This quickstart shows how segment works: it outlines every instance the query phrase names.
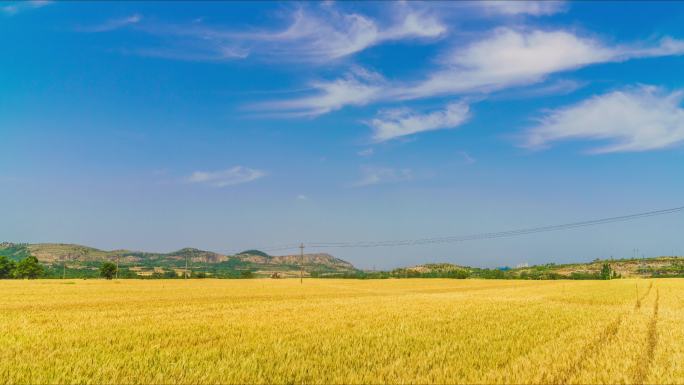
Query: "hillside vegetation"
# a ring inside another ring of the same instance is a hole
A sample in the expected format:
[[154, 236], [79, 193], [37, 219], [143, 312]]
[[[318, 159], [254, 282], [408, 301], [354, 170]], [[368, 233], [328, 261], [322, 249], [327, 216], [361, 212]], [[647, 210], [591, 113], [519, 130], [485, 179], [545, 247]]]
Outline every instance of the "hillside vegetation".
[[304, 276], [327, 278], [431, 278], [530, 279], [534, 280], [579, 279], [651, 278], [684, 277], [684, 258], [671, 256], [637, 259], [622, 259], [596, 260], [584, 263], [560, 264], [553, 263], [513, 268], [482, 268], [443, 263], [425, 264], [386, 271], [361, 271], [348, 262], [325, 253], [316, 253], [273, 256], [258, 250], [247, 250], [233, 255], [229, 255], [192, 248], [185, 248], [169, 253], [160, 253], [125, 250], [107, 251], [81, 245], [44, 243], [40, 244], [20, 244], [4, 242], [0, 244], [0, 256], [16, 262], [34, 255], [45, 268], [45, 277], [100, 277], [100, 269], [104, 262], [118, 263], [119, 268], [118, 277], [123, 278], [141, 277], [170, 278], [185, 276], [187, 263], [187, 275], [195, 277], [242, 278], [259, 277], [299, 277], [301, 272]]
[[358, 271], [352, 264], [328, 254], [315, 254], [272, 256], [257, 250], [250, 250], [234, 255], [228, 255], [191, 248], [186, 248], [168, 253], [160, 253], [125, 250], [117, 250], [107, 251], [81, 245], [49, 243], [33, 244], [20, 244], [4, 242], [0, 244], [0, 255], [18, 261], [30, 255], [35, 256], [46, 268], [48, 277], [95, 277], [99, 275], [100, 266], [107, 261], [119, 264], [120, 277], [171, 277], [184, 275], [187, 260], [188, 272], [205, 276], [232, 277], [270, 276], [275, 274], [280, 277], [299, 276], [302, 269], [305, 276], [323, 276], [327, 274], [350, 274]]
[[517, 279], [594, 279], [684, 277], [684, 258], [672, 256], [638, 259], [615, 259], [603, 260], [597, 259], [588, 263], [556, 264], [552, 263], [540, 265], [512, 268], [484, 269], [443, 263], [439, 264], [427, 264], [393, 270], [390, 274], [399, 277], [459, 277]]

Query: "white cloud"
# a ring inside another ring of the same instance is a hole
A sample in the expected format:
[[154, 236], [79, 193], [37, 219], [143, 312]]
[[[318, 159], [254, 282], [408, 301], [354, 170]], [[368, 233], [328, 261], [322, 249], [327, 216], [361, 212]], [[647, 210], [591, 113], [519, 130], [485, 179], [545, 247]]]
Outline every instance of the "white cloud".
[[684, 140], [684, 110], [681, 105], [684, 97], [684, 90], [679, 90], [669, 93], [660, 88], [651, 86], [640, 86], [593, 97], [577, 104], [552, 111], [540, 119], [539, 125], [528, 130], [525, 134], [525, 146], [533, 149], [542, 148], [553, 142], [567, 140], [595, 140], [609, 143], [603, 146], [591, 149], [591, 153], [602, 153], [655, 150], [681, 144]]
[[568, 79], [559, 79], [553, 81], [535, 85], [522, 89], [516, 89], [510, 92], [504, 91], [489, 99], [504, 99], [513, 98], [517, 99], [539, 97], [549, 95], [566, 95], [586, 86], [587, 82]]
[[571, 32], [562, 30], [552, 31], [535, 30], [531, 31], [516, 30], [508, 28], [498, 28], [486, 39], [475, 42], [464, 48], [456, 48], [443, 59], [444, 68], [435, 72], [425, 80], [416, 84], [393, 92], [398, 98], [411, 99], [438, 95], [493, 91], [509, 87], [540, 82], [550, 74], [572, 70], [593, 64], [623, 61], [636, 58], [684, 54], [684, 42], [666, 37], [655, 44], [641, 45], [609, 46], [594, 38], [579, 36]]
[[177, 60], [201, 62], [208, 61], [220, 61], [240, 59], [244, 59], [249, 55], [248, 51], [238, 47], [232, 47], [228, 46], [216, 47], [211, 44], [200, 45], [202, 44], [179, 42], [174, 46], [170, 47], [154, 47], [123, 50], [123, 52], [136, 54], [142, 56], [152, 57]]
[[195, 171], [185, 180], [189, 183], [202, 183], [217, 187], [222, 187], [246, 183], [254, 181], [263, 177], [267, 174], [263, 171], [240, 166], [236, 166], [225, 170], [213, 171]]
[[[164, 38], [159, 46], [142, 49], [128, 50], [135, 53], [185, 60], [200, 60], [211, 61], [252, 57], [276, 61], [322, 63], [338, 60], [384, 42], [409, 39], [432, 39], [440, 37], [446, 33], [446, 26], [427, 11], [413, 10], [409, 5], [389, 5], [385, 13], [393, 16], [380, 20], [355, 12], [344, 13], [328, 3], [318, 6], [302, 6], [288, 13], [288, 24], [280, 29], [259, 29], [247, 27], [240, 30], [218, 25], [205, 25], [201, 19], [187, 24], [141, 23], [138, 30]], [[98, 32], [112, 30], [132, 23], [120, 18], [83, 31]]]
[[403, 99], [412, 99], [438, 95], [493, 91], [508, 87], [539, 82], [546, 76], [553, 73], [574, 69], [591, 64], [615, 60], [617, 53], [594, 39], [579, 37], [567, 31], [520, 31], [507, 28], [499, 28], [486, 38], [464, 47], [454, 48], [443, 60], [444, 67], [436, 71], [425, 80], [393, 91], [394, 96]]
[[469, 154], [468, 152], [464, 151], [459, 151], [458, 153], [461, 157], [462, 158], [464, 163], [467, 164], [472, 164], [476, 162], [476, 159]]
[[365, 186], [388, 183], [394, 183], [408, 181], [414, 179], [413, 170], [406, 168], [402, 169], [398, 169], [383, 167], [366, 166], [361, 169], [362, 173], [362, 177], [353, 185], [358, 187]]
[[19, 10], [18, 6], [14, 5], [5, 5], [7, 6], [0, 7], [0, 11], [1, 9], [3, 13], [7, 15], [13, 15], [19, 12]]
[[50, 4], [54, 2], [51, 0], [31, 0], [28, 2], [31, 7], [36, 8], [41, 8]]
[[380, 112], [379, 117], [373, 119], [368, 123], [374, 130], [374, 139], [379, 142], [417, 133], [427, 131], [452, 128], [456, 127], [464, 123], [470, 117], [469, 106], [461, 102], [455, 102], [447, 105], [443, 110], [439, 110], [423, 114], [417, 113], [407, 108], [386, 110]]
[[478, 1], [477, 5], [483, 7], [487, 12], [496, 14], [507, 15], [520, 15], [543, 16], [549, 15], [566, 11], [566, 4], [562, 1], [534, 1], [512, 0], [502, 0], [500, 1]]
[[513, 87], [539, 83], [552, 74], [573, 70], [594, 64], [624, 61], [637, 58], [684, 54], [684, 42], [667, 37], [654, 43], [610, 46], [594, 38], [579, 36], [569, 31], [519, 30], [508, 28], [498, 28], [484, 38], [463, 47], [455, 47], [442, 58], [440, 67], [432, 72], [423, 80], [410, 83], [387, 82], [356, 77], [350, 80], [349, 76], [331, 81], [316, 82], [311, 86], [316, 90], [313, 95], [267, 104], [277, 110], [289, 110], [295, 108], [312, 116], [339, 109], [347, 105], [363, 105], [380, 101], [408, 100], [450, 95], [461, 95], [495, 91]]
[[357, 152], [358, 155], [364, 157], [372, 156], [374, 153], [374, 149], [372, 148], [366, 148], [368, 149], [364, 149]]
[[378, 98], [384, 82], [381, 76], [376, 73], [368, 71], [357, 66], [344, 77], [330, 82], [313, 82], [310, 87], [318, 90], [317, 94], [296, 99], [263, 103], [251, 106], [256, 109], [260, 109], [284, 111], [286, 115], [295, 116], [316, 116], [337, 110], [347, 105], [364, 105]]
[[296, 197], [297, 201], [298, 200], [304, 201], [309, 200], [309, 197], [303, 194], [298, 194]]
[[0, 12], [1, 12], [9, 16], [12, 16], [16, 14], [25, 10], [32, 9], [41, 8], [48, 5], [52, 3], [52, 1], [46, 0], [33, 0], [27, 1], [13, 3], [0, 7]]
[[[436, 19], [423, 13], [404, 10], [394, 23], [384, 26], [374, 19], [358, 13], [345, 13], [337, 11], [334, 7], [323, 7], [323, 12], [313, 12], [300, 8], [291, 15], [293, 20], [288, 28], [281, 32], [274, 33], [244, 34], [241, 38], [265, 45], [264, 53], [297, 61], [308, 61], [317, 62], [333, 60], [345, 57], [386, 41], [416, 38], [435, 38], [444, 34], [447, 28]], [[257, 45], [252, 49], [259, 50]]]
[[139, 14], [133, 14], [128, 16], [120, 18], [112, 19], [106, 21], [98, 25], [80, 28], [81, 31], [88, 32], [106, 32], [111, 31], [131, 25], [139, 23], [142, 19], [142, 16]]

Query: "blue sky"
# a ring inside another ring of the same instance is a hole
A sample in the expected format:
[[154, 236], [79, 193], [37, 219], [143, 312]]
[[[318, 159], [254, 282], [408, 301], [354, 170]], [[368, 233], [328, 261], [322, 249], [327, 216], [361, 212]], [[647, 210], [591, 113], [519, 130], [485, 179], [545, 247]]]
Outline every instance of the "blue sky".
[[[482, 233], [600, 218], [682, 205], [684, 150], [684, 3], [544, 2], [277, 3], [273, 2], [33, 2], [0, 2], [0, 239], [29, 242], [73, 242], [97, 247], [169, 251], [188, 246], [223, 252], [301, 242], [393, 240]], [[321, 249], [368, 269], [438, 261], [485, 266], [630, 256], [635, 247], [647, 255], [684, 254], [681, 214], [597, 227], [487, 241], [372, 249]]]

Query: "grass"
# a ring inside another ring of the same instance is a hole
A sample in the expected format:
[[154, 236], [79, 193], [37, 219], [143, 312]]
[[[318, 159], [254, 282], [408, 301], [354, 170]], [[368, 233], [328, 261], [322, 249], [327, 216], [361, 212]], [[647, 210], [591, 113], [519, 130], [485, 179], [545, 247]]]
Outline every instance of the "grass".
[[192, 280], [120, 281], [76, 280], [0, 281], [0, 383], [493, 383], [684, 383], [684, 280], [538, 281], [449, 280], [327, 280], [306, 279], [301, 286], [298, 280]]

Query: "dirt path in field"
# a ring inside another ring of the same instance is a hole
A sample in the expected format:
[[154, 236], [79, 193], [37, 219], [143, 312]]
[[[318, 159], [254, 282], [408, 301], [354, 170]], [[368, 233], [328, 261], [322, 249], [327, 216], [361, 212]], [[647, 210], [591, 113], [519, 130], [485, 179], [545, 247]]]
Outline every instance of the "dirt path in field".
[[[552, 379], [549, 383], [558, 384], [562, 384], [566, 383], [583, 370], [587, 363], [596, 356], [609, 344], [615, 342], [620, 327], [623, 322], [630, 314], [626, 313], [618, 317], [604, 328], [598, 337], [586, 344], [576, 360], [560, 370]], [[638, 364], [634, 370], [634, 383], [642, 383], [648, 373], [654, 354], [655, 348], [657, 344], [657, 324], [659, 297], [659, 293], [656, 288], [656, 300], [654, 306], [654, 311], [650, 321], [646, 339], [646, 347], [643, 355]], [[653, 282], [651, 282], [645, 293], [637, 297], [634, 310], [635, 312], [641, 308], [641, 304], [649, 295], [653, 287]]]
[[566, 384], [574, 376], [582, 371], [587, 362], [598, 354], [606, 345], [615, 341], [619, 329], [626, 315], [622, 314], [613, 321], [608, 324], [599, 335], [598, 337], [590, 342], [583, 348], [581, 353], [576, 360], [559, 371], [549, 382], [553, 384]]
[[635, 310], [636, 310], [640, 309], [642, 301], [649, 295], [651, 290], [653, 286], [653, 282], [651, 282], [646, 291], [645, 294], [640, 297], [638, 295], [638, 286], [637, 289], [637, 298], [635, 306]]
[[659, 302], [659, 290], [656, 288], [656, 299], [654, 304], [653, 313], [649, 322], [647, 333], [645, 340], [645, 345], [643, 354], [641, 358], [638, 362], [634, 370], [633, 383], [636, 384], [643, 384], [646, 378], [649, 373], [652, 362], [653, 361], [658, 341], [657, 324], [658, 320]]

